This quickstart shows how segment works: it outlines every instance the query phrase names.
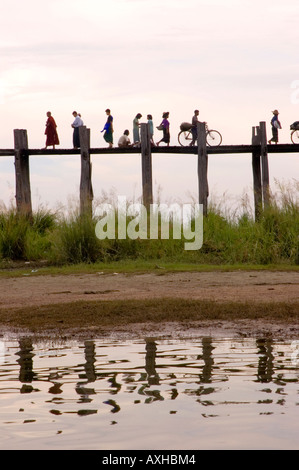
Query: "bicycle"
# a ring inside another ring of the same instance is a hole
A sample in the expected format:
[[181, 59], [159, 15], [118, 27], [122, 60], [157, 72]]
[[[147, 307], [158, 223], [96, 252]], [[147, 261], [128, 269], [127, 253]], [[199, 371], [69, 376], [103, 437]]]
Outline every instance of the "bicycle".
[[[189, 123], [182, 123], [180, 127], [180, 131], [178, 135], [178, 141], [181, 146], [191, 145], [193, 140], [193, 136], [191, 131], [192, 125]], [[209, 129], [207, 123], [205, 123], [206, 135], [206, 142], [208, 146], [212, 147], [218, 147], [222, 142], [222, 137], [219, 131], [215, 130]], [[187, 142], [192, 141], [189, 143]]]
[[291, 140], [293, 143], [294, 144], [298, 144], [299, 142], [299, 121], [295, 121], [290, 127], [291, 131]]

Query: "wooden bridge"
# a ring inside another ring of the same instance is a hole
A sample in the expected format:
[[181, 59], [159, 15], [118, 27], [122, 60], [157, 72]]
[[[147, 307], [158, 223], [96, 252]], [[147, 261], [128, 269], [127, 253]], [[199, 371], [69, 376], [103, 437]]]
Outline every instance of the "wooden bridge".
[[29, 149], [27, 131], [18, 129], [14, 130], [14, 149], [0, 149], [0, 156], [12, 156], [15, 160], [16, 202], [17, 210], [21, 213], [32, 215], [29, 160], [30, 155], [81, 155], [80, 204], [80, 214], [87, 213], [92, 214], [93, 191], [92, 186], [92, 165], [90, 157], [93, 154], [97, 155], [106, 154], [141, 154], [142, 178], [142, 194], [143, 204], [147, 207], [153, 202], [152, 167], [152, 154], [192, 154], [197, 155], [198, 161], [198, 202], [203, 205], [203, 214], [207, 216], [208, 198], [209, 193], [208, 186], [208, 155], [243, 154], [252, 154], [253, 189], [254, 193], [255, 216], [257, 220], [262, 209], [269, 204], [269, 172], [268, 153], [299, 153], [299, 144], [287, 144], [267, 145], [266, 122], [260, 122], [258, 126], [252, 128], [252, 145], [222, 145], [218, 147], [207, 147], [206, 142], [205, 123], [198, 123], [198, 138], [197, 145], [190, 147], [175, 146], [155, 147], [151, 146], [148, 124], [141, 124], [141, 146], [126, 148], [90, 148], [90, 130], [84, 126], [79, 128], [81, 149]]

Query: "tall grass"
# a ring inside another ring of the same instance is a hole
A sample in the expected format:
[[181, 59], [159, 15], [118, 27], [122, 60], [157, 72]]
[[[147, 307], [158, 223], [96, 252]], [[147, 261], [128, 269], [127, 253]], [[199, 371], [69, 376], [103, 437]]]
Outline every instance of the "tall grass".
[[60, 219], [55, 230], [51, 233], [50, 239], [52, 248], [49, 257], [50, 261], [55, 264], [63, 264], [67, 263], [73, 264], [82, 263], [92, 263], [103, 259], [103, 250], [101, 245], [95, 234], [95, 220], [87, 216], [82, 218], [79, 214], [74, 213], [68, 218], [64, 217]]
[[55, 227], [57, 215], [52, 213], [48, 210], [40, 209], [34, 213], [32, 218], [27, 217], [18, 213], [14, 208], [8, 209], [3, 208], [0, 214], [0, 258], [15, 260], [37, 260], [46, 258], [51, 247], [48, 237], [50, 233]]
[[279, 185], [279, 190], [276, 194], [271, 196], [269, 206], [264, 209], [258, 221], [255, 221], [250, 209], [247, 204], [242, 204], [242, 210], [237, 214], [227, 214], [225, 219], [222, 214], [220, 209], [216, 207], [211, 208], [204, 227], [204, 245], [201, 253], [214, 254], [215, 262], [229, 263], [270, 264], [282, 263], [299, 264], [299, 185], [296, 181], [292, 187]]
[[299, 265], [299, 185], [296, 181], [291, 187], [280, 185], [277, 193], [271, 197], [271, 203], [262, 213], [259, 220], [255, 221], [251, 210], [246, 201], [242, 200], [240, 210], [230, 213], [228, 207], [214, 204], [210, 204], [207, 217], [204, 218], [203, 235], [203, 247], [198, 251], [184, 251], [184, 239], [155, 240], [131, 239], [99, 240], [95, 235], [96, 218], [81, 217], [76, 210], [69, 211], [67, 215], [57, 214], [44, 209], [38, 210], [30, 220], [17, 214], [14, 209], [0, 210], [0, 259], [17, 260], [46, 260], [51, 264], [60, 265], [67, 264], [105, 262], [124, 260], [161, 260], [174, 263], [221, 264], [282, 264]]

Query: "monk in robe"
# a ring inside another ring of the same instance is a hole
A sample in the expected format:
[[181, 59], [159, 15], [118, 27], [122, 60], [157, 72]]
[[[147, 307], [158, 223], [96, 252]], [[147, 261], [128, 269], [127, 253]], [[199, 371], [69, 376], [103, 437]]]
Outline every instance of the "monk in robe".
[[47, 112], [47, 116], [48, 118], [46, 124], [45, 135], [47, 136], [46, 141], [46, 145], [45, 150], [49, 146], [53, 146], [53, 149], [55, 149], [55, 145], [59, 145], [59, 140], [57, 132], [57, 126], [55, 121], [51, 114], [51, 112]]

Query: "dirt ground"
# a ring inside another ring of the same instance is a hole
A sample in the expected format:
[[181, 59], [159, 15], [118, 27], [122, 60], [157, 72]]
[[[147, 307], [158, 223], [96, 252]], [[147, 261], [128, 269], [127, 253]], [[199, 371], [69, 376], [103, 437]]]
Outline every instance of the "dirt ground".
[[[93, 274], [61, 275], [37, 275], [34, 271], [20, 277], [0, 278], [0, 310], [9, 308], [14, 310], [22, 307], [48, 305], [75, 302], [79, 300], [115, 300], [173, 298], [188, 299], [211, 300], [218, 303], [233, 302], [256, 302], [261, 303], [274, 302], [293, 303], [299, 301], [299, 272], [269, 271], [199, 272], [180, 272], [170, 273], [166, 272], [162, 269], [155, 273], [129, 274], [117, 273], [107, 274], [100, 272]], [[298, 324], [290, 323], [286, 321], [265, 324], [262, 319], [251, 322], [241, 322], [237, 319], [233, 322], [218, 322], [214, 324], [202, 322], [198, 325], [167, 324], [156, 326], [149, 323], [136, 325], [116, 330], [118, 335], [161, 334], [187, 336], [207, 334], [236, 336], [255, 334], [266, 329], [274, 334], [298, 338], [299, 333]]]
[[89, 300], [150, 299], [164, 297], [209, 300], [219, 302], [233, 301], [242, 302], [252, 301], [267, 302], [294, 302], [299, 301], [299, 272], [242, 271], [226, 272], [192, 272], [166, 273], [162, 271], [158, 273], [128, 274], [115, 273], [111, 274], [98, 273], [92, 274], [37, 276], [34, 272], [17, 278], [0, 278], [0, 307], [18, 308], [19, 307], [69, 302], [80, 300]]

